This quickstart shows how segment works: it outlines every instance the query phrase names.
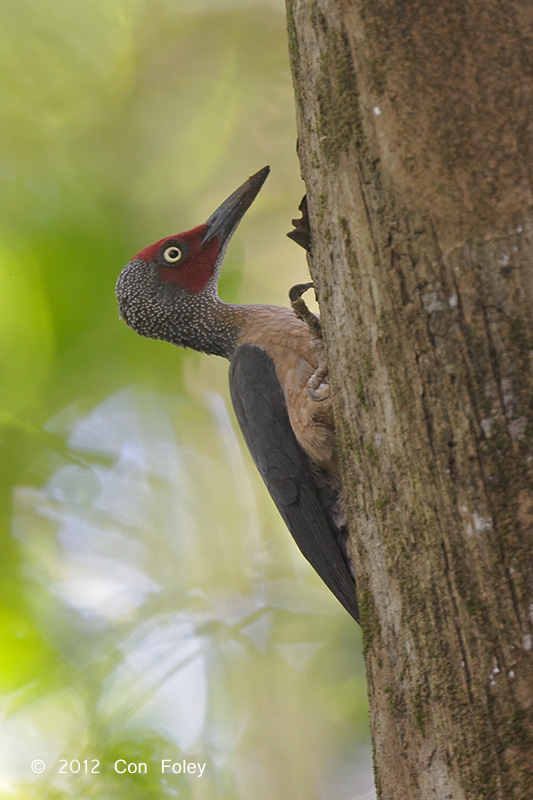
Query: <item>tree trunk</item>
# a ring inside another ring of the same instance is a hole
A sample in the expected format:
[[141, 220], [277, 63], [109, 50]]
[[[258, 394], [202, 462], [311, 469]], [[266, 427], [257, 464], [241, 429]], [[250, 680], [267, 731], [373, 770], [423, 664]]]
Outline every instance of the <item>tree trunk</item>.
[[319, 289], [363, 624], [378, 797], [397, 800], [527, 799], [533, 797], [532, 707], [533, 531], [533, 226], [531, 169], [533, 164], [531, 5], [517, 0], [440, 0], [382, 0], [287, 0], [290, 49], [297, 104], [300, 160], [307, 187], [312, 242], [311, 268]]

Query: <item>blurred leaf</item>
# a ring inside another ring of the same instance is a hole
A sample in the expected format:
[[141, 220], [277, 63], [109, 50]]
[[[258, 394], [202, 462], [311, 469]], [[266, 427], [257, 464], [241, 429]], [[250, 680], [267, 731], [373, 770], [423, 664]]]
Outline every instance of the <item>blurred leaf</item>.
[[54, 346], [53, 325], [40, 275], [39, 264], [31, 250], [15, 240], [13, 236], [4, 234], [4, 241], [0, 243], [0, 340], [2, 344], [0, 358], [0, 424], [10, 424], [19, 412], [35, 403], [52, 363]]
[[[284, 237], [303, 194], [295, 152], [296, 137], [283, 4], [275, 0], [19, 0], [3, 3], [0, 36], [0, 342], [0, 423], [4, 423], [0, 473], [1, 595], [0, 797], [33, 798], [169, 797], [346, 799], [355, 795], [361, 771], [356, 754], [366, 727], [364, 678], [358, 630], [312, 572], [292, 542], [236, 432], [227, 396], [227, 363], [135, 336], [118, 318], [113, 288], [122, 265], [149, 242], [201, 223], [245, 177], [270, 162], [273, 172], [231, 243], [222, 274], [221, 295], [230, 302], [287, 303], [287, 287], [306, 278], [305, 256]], [[203, 760], [207, 765], [203, 778], [161, 773], [161, 758]], [[100, 759], [99, 774], [58, 773], [57, 759]], [[117, 774], [115, 759], [149, 763], [149, 774]], [[50, 762], [44, 775], [30, 772], [34, 757]]]
[[52, 662], [52, 656], [35, 627], [32, 621], [23, 609], [10, 609], [0, 608], [0, 640], [2, 644], [2, 653], [0, 657], [0, 692], [8, 693], [37, 680], [39, 676], [46, 672]]

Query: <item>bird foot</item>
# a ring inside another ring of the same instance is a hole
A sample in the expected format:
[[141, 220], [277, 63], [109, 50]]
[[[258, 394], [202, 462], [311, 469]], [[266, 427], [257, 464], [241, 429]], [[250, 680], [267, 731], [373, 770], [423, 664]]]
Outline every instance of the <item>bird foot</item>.
[[309, 394], [312, 400], [319, 402], [327, 399], [330, 395], [329, 381], [327, 381], [328, 371], [326, 352], [323, 340], [320, 318], [310, 311], [302, 297], [307, 290], [315, 287], [313, 282], [294, 285], [289, 291], [289, 297], [292, 309], [298, 317], [308, 325], [311, 335], [311, 345], [317, 358], [318, 364], [316, 370], [309, 379], [307, 384]]

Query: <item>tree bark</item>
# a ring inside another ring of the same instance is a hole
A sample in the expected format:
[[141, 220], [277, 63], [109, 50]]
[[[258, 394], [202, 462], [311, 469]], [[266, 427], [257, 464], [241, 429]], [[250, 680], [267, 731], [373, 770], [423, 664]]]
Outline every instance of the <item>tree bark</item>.
[[533, 242], [532, 5], [518, 0], [440, 0], [287, 0], [290, 51], [297, 105], [300, 158], [307, 191], [312, 239], [311, 272], [318, 283], [364, 635], [378, 797], [397, 800], [532, 798], [533, 604]]

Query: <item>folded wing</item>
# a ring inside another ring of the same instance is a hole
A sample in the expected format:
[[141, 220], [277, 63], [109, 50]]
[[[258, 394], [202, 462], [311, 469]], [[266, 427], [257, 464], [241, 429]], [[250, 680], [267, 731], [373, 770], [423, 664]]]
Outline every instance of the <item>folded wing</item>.
[[279, 511], [301, 552], [352, 617], [359, 620], [355, 583], [339, 543], [340, 536], [332, 517], [323, 506], [318, 489], [315, 485], [307, 457], [296, 439], [289, 420], [284, 396], [275, 372], [274, 364], [266, 351], [255, 345], [246, 344], [239, 347], [232, 358], [230, 370], [230, 391], [235, 412], [251, 455]]

